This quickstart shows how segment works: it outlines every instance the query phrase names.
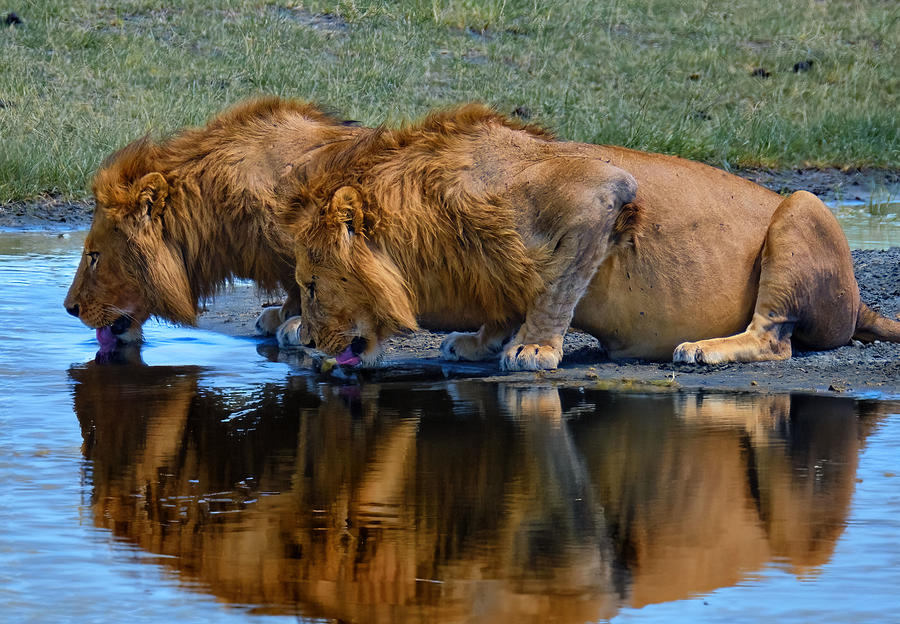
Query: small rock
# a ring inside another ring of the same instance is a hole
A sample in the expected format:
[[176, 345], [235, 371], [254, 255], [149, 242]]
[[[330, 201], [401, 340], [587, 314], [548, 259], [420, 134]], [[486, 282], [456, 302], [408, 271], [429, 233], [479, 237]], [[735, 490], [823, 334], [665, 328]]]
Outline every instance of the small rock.
[[23, 20], [14, 12], [9, 12], [4, 19], [4, 23], [8, 26], [17, 26], [23, 24]]
[[757, 68], [751, 72], [751, 76], [763, 78], [767, 78], [771, 76], [770, 72], [764, 68], [760, 67], [761, 68]]
[[810, 71], [814, 63], [814, 60], [809, 59], [804, 61], [798, 62], [793, 65], [793, 72], [797, 73], [805, 72]]
[[750, 383], [751, 386], [757, 386], [759, 385], [757, 381], [753, 380]]

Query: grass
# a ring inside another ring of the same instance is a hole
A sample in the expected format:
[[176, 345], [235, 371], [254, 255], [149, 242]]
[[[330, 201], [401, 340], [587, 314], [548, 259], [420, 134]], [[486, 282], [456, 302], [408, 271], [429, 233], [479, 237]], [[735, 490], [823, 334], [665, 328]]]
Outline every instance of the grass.
[[[517, 0], [292, 1], [230, 0], [159, 1], [21, 0], [16, 10], [24, 24], [0, 28], [0, 203], [43, 196], [85, 198], [91, 174], [108, 153], [146, 132], [162, 137], [186, 125], [200, 124], [217, 111], [249, 95], [272, 93], [315, 100], [347, 117], [369, 124], [396, 123], [416, 118], [433, 108], [476, 99], [551, 127], [564, 139], [616, 144], [686, 156], [726, 168], [819, 166], [896, 168], [900, 165], [898, 120], [900, 4], [883, 0], [772, 2], [764, 0], [723, 0], [689, 3], [679, 0], [631, 0], [544, 2]], [[813, 61], [810, 71], [793, 72], [795, 63]], [[752, 75], [761, 68], [770, 76]]]

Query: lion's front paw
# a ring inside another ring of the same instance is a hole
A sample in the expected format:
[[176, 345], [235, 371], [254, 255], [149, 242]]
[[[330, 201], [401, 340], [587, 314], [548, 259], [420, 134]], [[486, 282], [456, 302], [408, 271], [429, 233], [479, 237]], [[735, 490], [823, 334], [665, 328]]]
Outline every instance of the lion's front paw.
[[255, 329], [257, 334], [265, 336], [275, 335], [278, 330], [284, 321], [282, 307], [280, 306], [272, 306], [264, 309], [257, 319], [255, 325]]
[[449, 360], [457, 360], [480, 361], [496, 355], [499, 346], [493, 343], [485, 344], [478, 333], [453, 332], [443, 339], [440, 349], [443, 357]]
[[509, 371], [533, 370], [556, 369], [562, 358], [562, 350], [549, 345], [529, 344], [511, 344], [505, 349], [500, 361], [501, 369]]
[[301, 329], [302, 325], [300, 316], [295, 316], [288, 319], [277, 328], [276, 335], [278, 344], [282, 348], [296, 348], [302, 346], [301, 339]]

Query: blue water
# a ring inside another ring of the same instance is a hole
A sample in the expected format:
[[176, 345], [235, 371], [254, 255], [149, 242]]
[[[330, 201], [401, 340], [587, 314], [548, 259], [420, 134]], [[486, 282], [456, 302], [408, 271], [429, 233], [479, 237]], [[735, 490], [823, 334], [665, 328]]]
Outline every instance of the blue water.
[[96, 365], [94, 335], [60, 306], [80, 254], [80, 233], [0, 235], [0, 611], [4, 622], [214, 622], [344, 620], [366, 622], [439, 621], [790, 622], [891, 622], [900, 614], [900, 408], [897, 403], [796, 395], [626, 395], [587, 390], [469, 381], [404, 384], [331, 385], [257, 354], [258, 340], [150, 323], [139, 362]]

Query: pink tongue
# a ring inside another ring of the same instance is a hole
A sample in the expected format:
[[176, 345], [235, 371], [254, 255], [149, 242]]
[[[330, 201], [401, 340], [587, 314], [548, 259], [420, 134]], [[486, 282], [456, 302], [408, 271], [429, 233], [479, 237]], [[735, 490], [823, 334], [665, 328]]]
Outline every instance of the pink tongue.
[[355, 365], [360, 363], [360, 358], [353, 354], [351, 347], [348, 346], [342, 353], [335, 358], [337, 363], [341, 365]]
[[101, 350], [109, 350], [116, 346], [117, 338], [109, 326], [106, 326], [96, 329], [96, 337], [99, 344], [100, 344]]

